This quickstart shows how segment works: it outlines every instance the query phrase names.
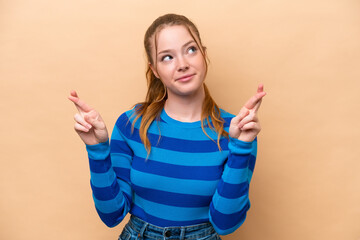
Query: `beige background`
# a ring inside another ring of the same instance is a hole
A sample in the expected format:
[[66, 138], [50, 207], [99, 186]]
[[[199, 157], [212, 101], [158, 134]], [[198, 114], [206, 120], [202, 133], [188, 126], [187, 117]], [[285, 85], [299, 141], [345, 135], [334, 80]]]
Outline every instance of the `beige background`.
[[59, 1], [37, 0], [0, 0], [0, 143], [1, 147], [0, 194], [0, 239], [117, 239], [124, 223], [110, 230], [101, 222], [94, 209], [89, 182], [89, 172], [85, 148], [73, 129], [73, 116], [76, 110], [67, 97], [71, 89], [76, 89], [81, 97], [101, 113], [111, 132], [117, 116], [135, 103], [144, 99], [146, 88], [144, 73], [145, 61], [142, 41], [146, 29], [157, 16], [170, 12], [184, 14], [194, 21], [199, 28], [211, 59], [210, 72], [206, 80], [214, 97], [223, 108], [236, 114], [243, 104], [255, 91], [258, 83], [263, 83], [268, 94], [264, 99], [260, 114], [263, 129], [259, 136], [259, 153], [251, 188], [252, 205], [245, 224], [234, 233], [222, 238], [247, 240], [268, 239], [272, 240], [299, 239], [360, 240], [360, 146], [359, 105], [360, 99], [360, 2], [356, 0], [337, 0], [207, 1], [176, 1], [65, 0]]

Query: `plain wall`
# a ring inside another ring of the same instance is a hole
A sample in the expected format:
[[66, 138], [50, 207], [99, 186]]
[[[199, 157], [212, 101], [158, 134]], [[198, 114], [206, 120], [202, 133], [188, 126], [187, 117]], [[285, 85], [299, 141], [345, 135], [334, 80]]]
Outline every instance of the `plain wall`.
[[193, 20], [198, 26], [211, 61], [209, 73], [206, 81], [213, 96], [221, 107], [236, 114], [248, 98], [254, 94], [259, 83], [264, 83], [267, 94], [258, 113], [263, 130], [259, 135], [258, 159], [250, 189], [251, 208], [244, 224], [234, 233], [222, 239], [265, 240], [341, 239], [360, 240], [360, 182], [359, 139], [360, 135], [359, 116], [360, 94], [360, 2], [356, 0], [336, 0], [210, 1], [175, 1], [65, 0], [59, 1], [37, 0], [1, 0], [0, 5], [0, 150], [0, 239], [18, 240], [23, 239], [117, 239], [125, 222], [112, 229], [107, 228], [98, 217], [93, 204], [89, 180], [89, 170], [85, 148], [73, 128], [76, 109], [67, 98], [71, 89], [77, 90], [80, 97], [100, 112], [111, 132], [117, 117], [145, 97], [146, 89], [143, 38], [146, 29], [156, 17], [169, 12], [183, 14]]

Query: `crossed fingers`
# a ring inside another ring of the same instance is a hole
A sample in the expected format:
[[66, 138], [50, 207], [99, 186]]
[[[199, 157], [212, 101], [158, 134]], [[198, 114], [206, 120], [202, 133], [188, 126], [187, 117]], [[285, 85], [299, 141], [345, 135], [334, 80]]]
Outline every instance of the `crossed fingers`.
[[78, 114], [77, 112], [74, 116], [75, 124], [75, 130], [86, 132], [88, 132], [92, 127], [92, 125], [86, 120], [89, 120], [89, 116], [87, 116], [93, 109], [89, 106], [83, 101], [79, 98], [76, 92], [77, 91], [72, 90], [68, 99], [73, 102], [78, 110]]
[[76, 92], [77, 91], [72, 90], [70, 93], [71, 95], [67, 98], [74, 103], [80, 114], [86, 113], [92, 111], [90, 110], [94, 110], [92, 108], [79, 98]]
[[263, 87], [264, 88], [262, 84], [260, 84], [257, 89], [257, 93], [248, 100], [242, 108], [239, 113], [236, 117], [238, 124], [239, 129], [245, 130], [253, 128], [256, 128], [256, 124], [258, 121], [257, 112], [260, 107], [262, 100], [262, 98], [267, 94], [263, 91]]
[[257, 112], [261, 104], [262, 100], [262, 99], [266, 94], [263, 90], [263, 84], [261, 84], [258, 86], [257, 93], [253, 96], [245, 103], [244, 107], [248, 109], [249, 110], [254, 109], [255, 112]]

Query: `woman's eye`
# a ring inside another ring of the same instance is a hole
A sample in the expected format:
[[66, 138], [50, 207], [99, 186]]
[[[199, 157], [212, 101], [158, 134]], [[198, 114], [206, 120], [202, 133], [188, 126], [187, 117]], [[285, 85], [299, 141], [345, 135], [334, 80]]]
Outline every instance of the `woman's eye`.
[[161, 59], [161, 61], [169, 61], [173, 58], [169, 55], [165, 55], [167, 56], [163, 56]]
[[188, 53], [192, 53], [196, 52], [197, 49], [195, 49], [197, 48], [193, 46], [188, 49]]

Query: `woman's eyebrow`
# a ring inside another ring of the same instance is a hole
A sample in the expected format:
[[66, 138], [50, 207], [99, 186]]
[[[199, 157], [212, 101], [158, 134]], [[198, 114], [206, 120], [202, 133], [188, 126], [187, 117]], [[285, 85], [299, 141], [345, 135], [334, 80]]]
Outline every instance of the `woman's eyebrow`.
[[[192, 43], [196, 41], [193, 40], [191, 40], [189, 41], [182, 46], [182, 48], [183, 48]], [[163, 50], [157, 53], [160, 54], [170, 52], [172, 51], [169, 49], [165, 50]]]
[[193, 40], [191, 40], [189, 41], [183, 45], [183, 48], [192, 43], [196, 41]]

